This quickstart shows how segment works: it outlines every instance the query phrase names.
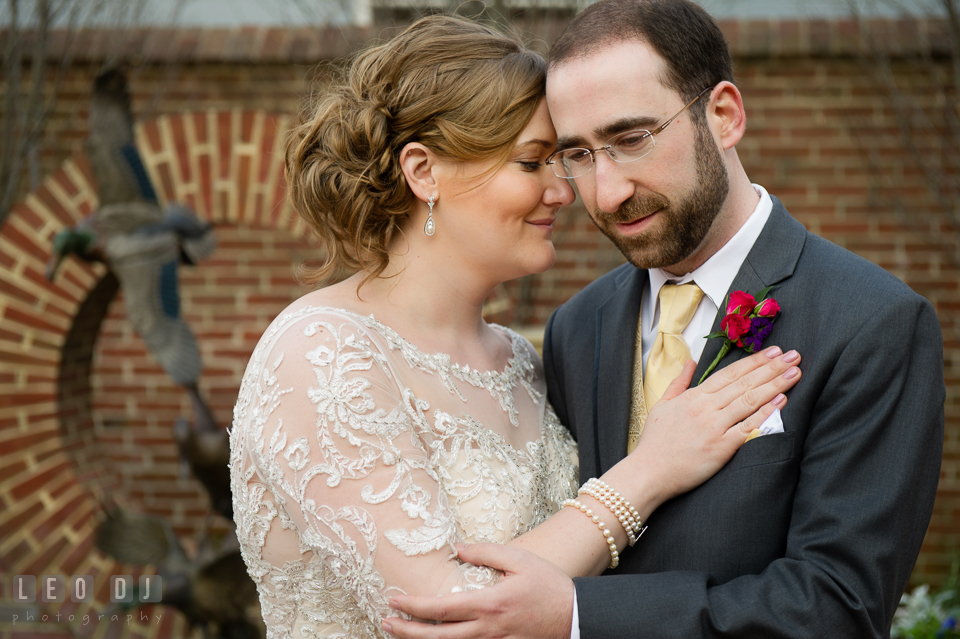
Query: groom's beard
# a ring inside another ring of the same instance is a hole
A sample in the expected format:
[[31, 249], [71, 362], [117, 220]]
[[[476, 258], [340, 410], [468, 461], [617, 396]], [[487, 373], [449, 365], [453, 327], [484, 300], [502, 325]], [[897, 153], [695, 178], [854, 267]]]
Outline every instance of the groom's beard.
[[[638, 268], [668, 267], [680, 263], [694, 253], [703, 241], [720, 211], [729, 191], [729, 177], [721, 154], [714, 142], [705, 123], [695, 120], [697, 133], [695, 143], [698, 184], [694, 191], [673, 204], [665, 196], [658, 194], [638, 194], [623, 203], [616, 212], [608, 214], [596, 209], [592, 218], [602, 232], [609, 237], [631, 264]], [[659, 210], [657, 226], [637, 236], [624, 236], [617, 231], [614, 224], [634, 221]]]

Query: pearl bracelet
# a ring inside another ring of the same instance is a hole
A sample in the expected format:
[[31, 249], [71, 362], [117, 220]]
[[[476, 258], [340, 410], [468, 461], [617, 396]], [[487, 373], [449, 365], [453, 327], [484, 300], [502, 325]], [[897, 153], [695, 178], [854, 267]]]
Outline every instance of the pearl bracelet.
[[635, 544], [644, 530], [641, 523], [639, 515], [635, 508], [616, 491], [600, 479], [592, 478], [580, 489], [580, 494], [588, 494], [603, 503], [620, 522], [628, 536], [631, 547]]
[[600, 479], [591, 478], [578, 490], [578, 495], [585, 494], [592, 496], [603, 504], [618, 520], [627, 534], [630, 547], [634, 546], [647, 527], [642, 526], [639, 514], [633, 506], [616, 491]]
[[628, 542], [631, 547], [635, 544], [638, 538], [636, 531], [638, 524], [629, 511], [613, 500], [606, 494], [590, 488], [582, 488], [578, 494], [583, 495], [589, 495], [602, 503], [618, 520], [626, 533], [628, 538]]
[[610, 569], [615, 569], [619, 564], [619, 553], [613, 535], [607, 528], [597, 515], [590, 509], [578, 500], [572, 499], [567, 499], [561, 503], [561, 508], [569, 506], [576, 508], [590, 518], [599, 528], [607, 544], [611, 559], [609, 566]]

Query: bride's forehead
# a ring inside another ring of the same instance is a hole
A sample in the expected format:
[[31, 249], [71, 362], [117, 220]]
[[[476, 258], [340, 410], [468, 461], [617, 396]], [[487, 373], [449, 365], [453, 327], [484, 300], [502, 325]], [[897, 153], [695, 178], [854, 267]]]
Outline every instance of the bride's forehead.
[[529, 139], [554, 139], [556, 134], [553, 123], [550, 116], [546, 101], [542, 100], [540, 104], [521, 134], [518, 142], [521, 143]]

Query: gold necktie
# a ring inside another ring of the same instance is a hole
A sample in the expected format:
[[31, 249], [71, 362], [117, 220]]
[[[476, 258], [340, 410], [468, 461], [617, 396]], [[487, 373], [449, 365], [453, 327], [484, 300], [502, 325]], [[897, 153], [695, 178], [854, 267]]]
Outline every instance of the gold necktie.
[[[684, 363], [691, 358], [690, 351], [681, 334], [691, 320], [703, 296], [702, 290], [694, 283], [681, 285], [664, 284], [659, 292], [660, 316], [657, 335], [647, 361], [646, 373], [643, 374], [641, 336], [639, 317], [635, 345], [634, 378], [634, 394], [628, 438], [628, 453], [635, 448], [643, 429], [648, 407], [652, 407], [663, 394], [668, 386], [682, 371]], [[642, 386], [643, 392], [638, 392]]]

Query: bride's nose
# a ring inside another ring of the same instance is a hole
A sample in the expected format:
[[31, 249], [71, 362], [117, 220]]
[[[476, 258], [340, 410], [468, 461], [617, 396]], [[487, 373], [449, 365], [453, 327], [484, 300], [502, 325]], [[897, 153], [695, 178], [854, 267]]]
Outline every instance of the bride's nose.
[[544, 204], [554, 207], [569, 205], [575, 200], [575, 194], [572, 187], [571, 181], [558, 177], [551, 172], [547, 177], [548, 182], [544, 191], [543, 198]]

